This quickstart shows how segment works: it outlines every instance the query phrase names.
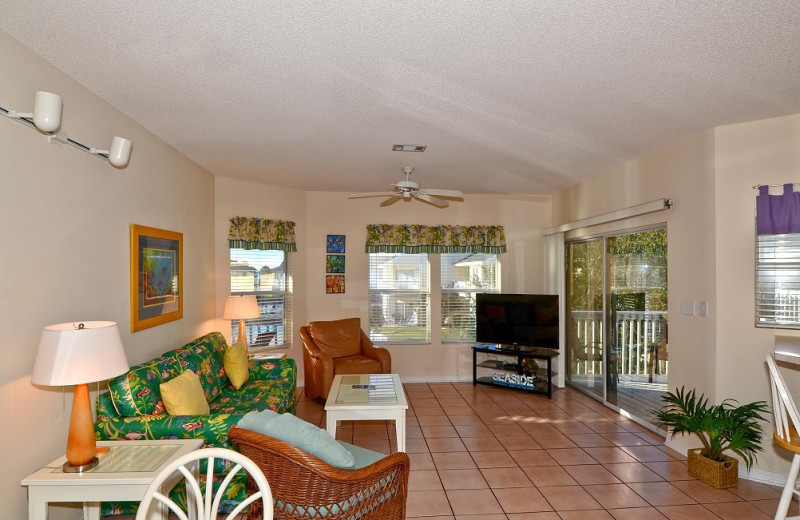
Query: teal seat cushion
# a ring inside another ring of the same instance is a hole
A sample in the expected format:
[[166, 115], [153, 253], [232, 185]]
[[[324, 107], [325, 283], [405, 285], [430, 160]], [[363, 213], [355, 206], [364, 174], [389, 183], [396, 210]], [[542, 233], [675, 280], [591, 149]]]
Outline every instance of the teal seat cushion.
[[353, 469], [355, 463], [353, 454], [333, 438], [328, 432], [290, 414], [279, 414], [269, 409], [257, 412], [248, 412], [239, 422], [237, 426], [281, 440], [311, 454], [333, 466], [344, 469]]
[[354, 462], [353, 469], [360, 469], [368, 466], [386, 457], [385, 454], [370, 450], [341, 441], [336, 441], [341, 445], [349, 452], [353, 455]]

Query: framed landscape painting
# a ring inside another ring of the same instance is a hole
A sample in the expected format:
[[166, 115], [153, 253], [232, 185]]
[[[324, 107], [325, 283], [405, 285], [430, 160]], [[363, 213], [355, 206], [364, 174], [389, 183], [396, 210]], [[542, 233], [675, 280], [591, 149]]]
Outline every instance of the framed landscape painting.
[[183, 237], [182, 233], [136, 225], [131, 225], [131, 333], [182, 318], [183, 308], [183, 280], [182, 276], [183, 244]]

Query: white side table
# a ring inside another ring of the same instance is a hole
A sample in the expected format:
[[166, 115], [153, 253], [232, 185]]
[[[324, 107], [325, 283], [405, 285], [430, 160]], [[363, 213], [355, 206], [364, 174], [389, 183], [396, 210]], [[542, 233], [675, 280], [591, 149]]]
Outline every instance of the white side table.
[[[65, 461], [64, 455], [22, 480], [21, 484], [28, 487], [29, 520], [47, 520], [49, 502], [83, 502], [84, 520], [100, 520], [100, 501], [140, 501], [149, 485], [162, 468], [174, 460], [201, 447], [203, 439], [191, 439], [185, 440], [171, 439], [166, 440], [115, 441], [97, 441], [98, 448], [110, 448], [107, 452], [100, 454], [100, 463], [94, 468], [83, 473], [65, 473], [60, 469]], [[179, 480], [177, 476], [167, 483], [161, 492], [167, 493]], [[162, 509], [161, 517], [166, 517]]]
[[406, 411], [408, 407], [403, 387], [398, 374], [371, 374], [367, 375], [335, 375], [325, 406], [327, 431], [335, 438], [338, 421], [351, 420], [395, 420], [398, 452], [405, 452], [406, 422]]

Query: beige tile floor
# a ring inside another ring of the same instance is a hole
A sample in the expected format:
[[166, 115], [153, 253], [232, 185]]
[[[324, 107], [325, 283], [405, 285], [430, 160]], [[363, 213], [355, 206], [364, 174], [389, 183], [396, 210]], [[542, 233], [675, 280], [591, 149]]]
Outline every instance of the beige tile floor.
[[[411, 463], [406, 517], [433, 520], [649, 520], [653, 519], [690, 520], [766, 520], [773, 518], [779, 495], [777, 488], [741, 479], [738, 487], [719, 491], [688, 476], [684, 456], [664, 446], [664, 440], [571, 388], [556, 391], [552, 400], [530, 393], [466, 384], [410, 384], [405, 387], [410, 406], [407, 421], [407, 450]], [[395, 448], [393, 424], [379, 421], [345, 422], [336, 433], [341, 440], [387, 454]], [[301, 396], [296, 415], [324, 428], [324, 404]]]

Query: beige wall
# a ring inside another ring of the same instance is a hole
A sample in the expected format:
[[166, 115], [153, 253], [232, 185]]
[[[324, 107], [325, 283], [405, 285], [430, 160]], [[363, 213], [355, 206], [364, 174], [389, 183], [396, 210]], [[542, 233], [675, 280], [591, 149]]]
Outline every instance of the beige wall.
[[[754, 328], [754, 231], [755, 185], [800, 182], [800, 115], [796, 115], [716, 128], [715, 134], [716, 162], [716, 264], [718, 320], [716, 333], [718, 354], [715, 372], [718, 398], [732, 397], [744, 402], [770, 399], [764, 355], [772, 350], [775, 335], [798, 335], [797, 331]], [[768, 432], [765, 443], [767, 451], [759, 457], [758, 469], [786, 475], [789, 458], [784, 450], [775, 447]], [[786, 365], [781, 370], [796, 400], [800, 398], [800, 370]]]
[[[599, 214], [663, 197], [673, 198], [676, 203], [673, 209], [622, 225], [659, 221], [667, 223], [669, 237], [670, 388], [680, 387], [695, 388], [717, 402], [729, 397], [746, 402], [770, 399], [764, 354], [772, 350], [775, 335], [798, 335], [794, 332], [754, 328], [754, 229], [755, 185], [800, 181], [800, 115], [715, 128], [677, 144], [628, 163], [619, 169], [605, 173], [561, 193], [553, 199], [553, 219], [555, 224]], [[789, 461], [784, 451], [774, 447], [770, 437], [771, 426], [766, 424], [765, 453], [760, 455], [754, 478], [769, 480], [786, 473]], [[680, 315], [682, 301], [709, 301], [709, 317]], [[789, 385], [800, 395], [800, 371], [785, 367], [784, 374]], [[679, 449], [698, 445], [692, 438], [676, 438], [670, 442]]]
[[[452, 203], [446, 211], [420, 202], [399, 202], [384, 208], [379, 207], [380, 198], [348, 199], [344, 193], [310, 192], [308, 196], [309, 212], [307, 234], [306, 298], [308, 303], [307, 311], [310, 321], [359, 316], [363, 324], [367, 323], [368, 257], [364, 250], [367, 224], [481, 225], [504, 225], [509, 250], [501, 259], [502, 289], [507, 292], [544, 292], [544, 238], [540, 232], [550, 224], [550, 197], [523, 197], [480, 195], [467, 195], [464, 202]], [[470, 344], [441, 344], [440, 331], [433, 327], [431, 345], [389, 345], [394, 369], [408, 381], [443, 380], [472, 380]], [[326, 234], [344, 234], [346, 238], [346, 293], [342, 295], [325, 295], [325, 275], [324, 268]], [[432, 324], [440, 323], [438, 309], [432, 306]], [[431, 278], [432, 286], [440, 280]]]
[[[29, 381], [42, 327], [47, 324], [77, 320], [110, 320], [118, 322], [130, 364], [143, 361], [212, 329], [215, 310], [213, 305], [214, 285], [213, 226], [214, 190], [213, 177], [149, 132], [0, 31], [0, 107], [31, 112], [35, 90], [47, 90], [63, 96], [64, 104], [62, 129], [79, 142], [105, 149], [116, 134], [134, 141], [130, 166], [122, 171], [77, 149], [49, 144], [47, 138], [35, 130], [0, 115], [0, 179], [0, 235], [5, 243], [0, 256], [0, 326], [2, 330], [0, 374], [0, 447], [5, 468], [0, 475], [0, 498], [4, 518], [27, 517], [26, 489], [20, 486], [20, 479], [64, 452], [72, 389], [33, 387]], [[183, 232], [184, 236], [184, 319], [132, 334], [129, 330], [129, 227], [133, 223]], [[51, 507], [51, 518], [78, 518], [81, 513], [73, 508]]]
[[[294, 255], [295, 323], [357, 315], [366, 320], [366, 256], [362, 251], [367, 223], [502, 224], [506, 229], [510, 252], [503, 259], [503, 290], [535, 293], [544, 289], [543, 228], [664, 197], [676, 200], [674, 209], [630, 223], [666, 222], [669, 230], [671, 387], [686, 385], [707, 393], [715, 400], [731, 397], [746, 401], [769, 397], [762, 356], [771, 349], [775, 331], [752, 327], [754, 184], [795, 181], [800, 161], [800, 115], [709, 130], [566, 190], [553, 199], [471, 195], [445, 212], [416, 202], [378, 209], [376, 199], [347, 200], [344, 193], [301, 192], [214, 177], [124, 115], [0, 31], [0, 68], [14, 73], [0, 74], [0, 107], [30, 111], [35, 90], [53, 91], [64, 97], [63, 130], [77, 140], [102, 149], [117, 134], [135, 142], [130, 167], [121, 171], [78, 150], [52, 145], [39, 132], [0, 116], [1, 168], [0, 229], [6, 245], [0, 258], [3, 338], [0, 342], [0, 416], [6, 418], [0, 437], [6, 469], [0, 477], [0, 498], [6, 518], [26, 516], [26, 491], [19, 484], [22, 477], [63, 452], [71, 400], [69, 392], [31, 386], [30, 375], [41, 328], [48, 323], [85, 319], [105, 319], [118, 321], [130, 363], [138, 363], [215, 328], [229, 334], [229, 323], [219, 320], [228, 290], [227, 220], [235, 214], [295, 220], [299, 252]], [[129, 225], [135, 223], [184, 232], [184, 319], [133, 334], [129, 333]], [[441, 345], [436, 331], [431, 346], [391, 346], [396, 369], [411, 379], [468, 379], [469, 345]], [[343, 295], [324, 294], [324, 254], [325, 234], [347, 235], [347, 292]], [[768, 451], [758, 460], [762, 471], [785, 472], [786, 459], [768, 443]], [[679, 315], [681, 301], [709, 301], [709, 317]], [[51, 508], [52, 518], [80, 516], [73, 508]], [[800, 374], [785, 371], [790, 386], [800, 393]], [[292, 356], [301, 360], [297, 332]]]
[[[345, 193], [302, 192], [230, 179], [216, 178], [216, 298], [217, 316], [221, 315], [229, 288], [229, 260], [227, 236], [230, 216], [257, 216], [295, 221], [299, 252], [292, 254], [292, 272], [295, 276], [293, 349], [288, 353], [300, 364], [299, 385], [303, 384], [301, 343], [297, 332], [300, 326], [312, 320], [324, 320], [358, 316], [367, 324], [367, 256], [364, 252], [366, 225], [371, 223], [452, 224], [500, 224], [505, 226], [509, 252], [502, 259], [503, 289], [510, 292], [541, 292], [544, 288], [544, 252], [541, 230], [549, 225], [550, 202], [548, 197], [479, 196], [469, 195], [463, 203], [454, 203], [445, 211], [419, 202], [399, 203], [386, 208], [379, 208], [380, 199], [348, 199]], [[471, 358], [468, 344], [441, 344], [439, 330], [433, 330], [431, 345], [392, 345], [388, 347], [393, 355], [393, 370], [398, 371], [406, 381], [432, 380], [471, 380]], [[327, 234], [346, 235], [346, 293], [337, 295], [325, 294], [325, 247]], [[218, 328], [230, 337], [229, 323], [219, 320]], [[434, 313], [433, 324], [439, 321]]]
[[[714, 336], [716, 316], [715, 294], [714, 235], [714, 180], [713, 132], [709, 131], [689, 138], [668, 148], [630, 162], [615, 170], [599, 175], [584, 183], [564, 191], [553, 199], [554, 224], [559, 224], [640, 204], [662, 198], [672, 198], [676, 203], [670, 210], [615, 224], [617, 228], [629, 228], [656, 223], [666, 223], [669, 243], [668, 257], [669, 279], [670, 387], [685, 385], [695, 387], [713, 398], [715, 390], [715, 343]], [[709, 317], [680, 315], [681, 301], [709, 301]], [[590, 235], [597, 230], [586, 228], [585, 233]]]

